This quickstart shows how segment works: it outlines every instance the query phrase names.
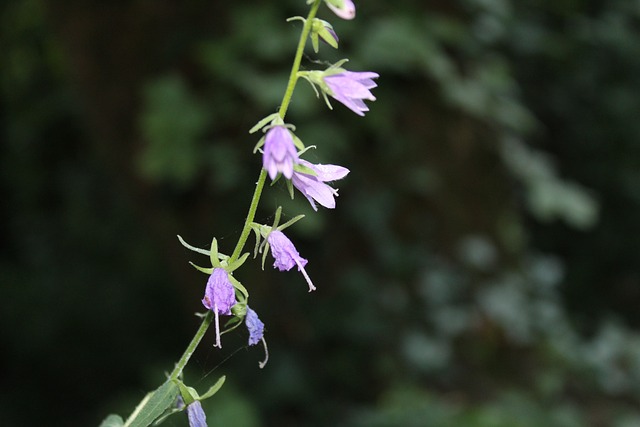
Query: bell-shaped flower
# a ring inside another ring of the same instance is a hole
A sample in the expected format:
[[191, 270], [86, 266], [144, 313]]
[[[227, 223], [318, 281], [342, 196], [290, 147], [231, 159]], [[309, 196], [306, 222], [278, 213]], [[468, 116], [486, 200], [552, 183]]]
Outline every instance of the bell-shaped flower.
[[379, 77], [378, 73], [370, 72], [355, 72], [344, 70], [338, 73], [325, 74], [323, 78], [325, 84], [328, 89], [328, 94], [343, 104], [357, 114], [363, 116], [369, 109], [364, 102], [364, 100], [376, 101], [376, 99], [370, 91], [378, 85], [372, 80]]
[[245, 322], [247, 328], [249, 332], [249, 337], [248, 344], [252, 346], [258, 343], [263, 338], [264, 334], [264, 324], [258, 317], [257, 313], [251, 308], [247, 307]]
[[207, 427], [206, 416], [199, 400], [196, 400], [187, 406], [187, 412], [189, 424], [189, 427]]
[[355, 6], [352, 0], [325, 0], [328, 7], [339, 17], [346, 20], [350, 20], [355, 18], [356, 12]]
[[236, 304], [235, 295], [235, 290], [229, 278], [228, 272], [222, 268], [214, 268], [212, 273], [209, 277], [202, 302], [206, 308], [213, 311], [215, 316], [216, 338], [216, 342], [215, 346], [221, 348], [219, 320], [219, 315], [231, 315], [231, 308]]
[[331, 209], [335, 208], [335, 199], [338, 195], [338, 191], [325, 183], [343, 178], [350, 172], [349, 169], [335, 165], [331, 165], [313, 164], [304, 160], [300, 159], [300, 164], [308, 168], [315, 173], [315, 175], [294, 171], [291, 183], [308, 199], [313, 209], [317, 211], [317, 207], [316, 202], [325, 207]]
[[271, 179], [274, 180], [279, 172], [288, 179], [292, 178], [294, 164], [298, 163], [298, 155], [291, 132], [283, 125], [272, 126], [267, 132], [264, 140], [263, 155], [263, 167], [268, 173]]
[[302, 258], [291, 241], [280, 231], [275, 229], [274, 229], [268, 235], [267, 240], [270, 246], [271, 252], [275, 260], [274, 267], [281, 271], [288, 271], [295, 265], [297, 265], [298, 269], [303, 275], [308, 284], [309, 292], [310, 292], [316, 289], [304, 268], [308, 262], [306, 259]]

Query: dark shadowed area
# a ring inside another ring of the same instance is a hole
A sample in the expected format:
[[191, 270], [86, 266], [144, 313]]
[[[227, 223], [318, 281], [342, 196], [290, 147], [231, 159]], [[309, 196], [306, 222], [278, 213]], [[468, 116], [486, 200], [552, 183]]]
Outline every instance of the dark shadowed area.
[[[318, 290], [311, 294], [298, 271], [280, 272], [251, 259], [235, 275], [251, 291], [251, 304], [265, 323], [271, 361], [259, 370], [263, 349], [248, 346], [242, 327], [224, 336], [223, 350], [214, 349], [211, 330], [189, 364], [184, 381], [203, 392], [224, 374], [228, 380], [219, 393], [203, 403], [210, 426], [269, 427], [636, 427], [640, 425], [640, 64], [640, 2], [633, 0], [397, 0], [362, 0], [353, 21], [342, 21], [323, 6], [318, 16], [331, 22], [340, 38], [339, 52], [323, 44], [318, 55], [308, 48], [302, 68], [317, 69], [347, 57], [349, 70], [379, 72], [372, 110], [360, 118], [335, 101], [331, 112], [304, 80], [298, 85], [287, 118], [305, 144], [318, 146], [305, 157], [312, 162], [344, 165], [352, 173], [333, 185], [341, 190], [336, 209], [314, 212], [300, 193], [292, 201], [283, 181], [266, 187], [255, 219], [269, 225], [279, 205], [288, 219], [303, 213], [307, 217], [288, 229]], [[3, 0], [0, 4], [0, 281], [0, 424], [4, 426], [97, 426], [110, 412], [127, 416], [146, 393], [161, 384], [198, 328], [206, 277], [188, 264], [206, 264], [207, 258], [183, 249], [176, 237], [206, 248], [216, 236], [222, 252], [230, 253], [238, 240], [261, 165], [260, 155], [251, 153], [260, 135], [247, 132], [258, 120], [276, 111], [282, 98], [302, 23], [285, 18], [307, 14], [306, 1]], [[161, 425], [187, 426], [186, 416], [178, 413]]]

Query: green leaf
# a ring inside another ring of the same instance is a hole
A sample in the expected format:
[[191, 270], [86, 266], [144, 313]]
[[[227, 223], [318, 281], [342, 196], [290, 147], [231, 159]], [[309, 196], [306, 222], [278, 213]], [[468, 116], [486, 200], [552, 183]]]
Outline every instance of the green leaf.
[[287, 186], [288, 191], [290, 195], [291, 199], [294, 199], [294, 192], [293, 185], [291, 181], [292, 180], [287, 180], [286, 184]]
[[220, 267], [220, 264], [218, 260], [218, 248], [217, 239], [214, 237], [212, 241], [210, 255], [210, 260], [213, 267]]
[[226, 379], [226, 376], [222, 376], [207, 392], [200, 397], [201, 401], [209, 398], [219, 391], [220, 389], [223, 385]]
[[254, 258], [256, 258], [258, 253], [260, 244], [261, 242], [261, 235], [258, 227], [252, 227], [252, 229], [255, 235], [256, 241], [254, 251]]
[[213, 270], [213, 268], [207, 268], [201, 267], [197, 265], [192, 262], [189, 262], [190, 266], [191, 265], [199, 271], [209, 275], [212, 274]]
[[167, 381], [152, 393], [147, 394], [128, 419], [123, 427], [146, 427], [152, 424], [157, 418], [163, 414], [166, 409], [173, 405], [179, 392], [178, 386], [172, 381]]
[[231, 264], [230, 263], [227, 267], [227, 271], [231, 273], [243, 265], [249, 255], [249, 253], [244, 253], [241, 257]]
[[179, 412], [185, 411], [184, 410], [184, 408], [173, 408], [173, 409], [165, 411], [165, 413], [155, 421], [152, 425], [155, 426], [159, 425], [165, 421], [168, 417]]
[[265, 137], [263, 136], [258, 142], [255, 146], [253, 150], [254, 155], [262, 146], [263, 146], [265, 141]]
[[108, 417], [103, 420], [99, 427], [120, 427], [124, 426], [124, 422], [121, 416], [114, 414], [110, 414]]
[[261, 120], [249, 130], [249, 133], [252, 134], [256, 132], [264, 127], [269, 123], [275, 119], [275, 118], [280, 115], [278, 113], [274, 113], [266, 117]]
[[310, 36], [312, 44], [313, 49], [315, 53], [318, 53], [319, 49], [319, 42], [318, 33], [316, 32], [311, 32]]
[[209, 256], [210, 254], [210, 250], [202, 249], [190, 245], [179, 235], [177, 235], [178, 238], [181, 244], [186, 248], [192, 251], [203, 254]]
[[196, 400], [200, 400], [199, 395], [195, 389], [191, 387], [186, 385], [180, 381], [178, 384], [180, 391], [182, 397], [186, 406], [192, 403]]
[[302, 214], [300, 215], [298, 215], [292, 219], [283, 224], [276, 228], [279, 230], [283, 230], [294, 224], [296, 222], [300, 220], [306, 216]]
[[303, 142], [294, 134], [292, 134], [293, 138], [294, 145], [300, 150], [305, 150], [305, 146]]
[[229, 274], [229, 278], [231, 282], [235, 289], [239, 290], [245, 297], [245, 299], [248, 298], [249, 294], [246, 288], [234, 277], [230, 275]]

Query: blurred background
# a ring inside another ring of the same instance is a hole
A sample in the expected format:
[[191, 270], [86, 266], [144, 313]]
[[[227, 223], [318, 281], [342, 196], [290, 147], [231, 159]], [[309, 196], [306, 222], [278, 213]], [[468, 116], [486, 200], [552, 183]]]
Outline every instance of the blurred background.
[[[246, 348], [246, 332], [241, 328], [225, 336], [223, 350], [213, 349], [210, 333], [189, 364], [185, 380], [203, 393], [220, 375], [228, 375], [224, 388], [205, 404], [210, 426], [465, 427], [640, 427], [640, 119], [640, 2], [636, 0], [396, 0], [359, 1], [356, 21], [341, 21], [324, 7], [319, 16], [332, 22], [341, 42], [339, 53], [324, 45], [317, 56], [310, 50], [302, 65], [309, 70], [348, 56], [350, 70], [379, 72], [377, 100], [363, 119], [336, 102], [332, 113], [304, 82], [298, 86], [288, 118], [305, 144], [318, 146], [307, 159], [350, 167], [352, 173], [340, 183], [337, 209], [314, 213], [301, 195], [291, 201], [282, 182], [266, 189], [256, 219], [267, 224], [280, 204], [287, 216], [309, 215], [289, 230], [318, 289], [311, 295], [298, 272], [261, 271], [257, 261], [247, 263], [236, 275], [251, 291], [251, 304], [266, 325], [271, 360], [263, 371], [257, 367], [264, 354], [259, 347]], [[176, 234], [195, 246], [208, 247], [214, 235], [229, 254], [238, 238], [262, 160], [251, 152], [257, 140], [246, 131], [280, 104], [301, 24], [284, 19], [307, 13], [303, 0], [271, 1], [137, 0], [104, 2], [80, 0], [4, 0], [1, 4], [0, 201], [0, 418], [3, 426], [97, 426], [108, 413], [129, 414], [140, 399], [163, 381], [196, 331], [206, 277], [189, 266], [188, 260], [204, 265], [207, 258], [183, 249]], [[177, 414], [163, 425], [186, 426], [186, 416]]]

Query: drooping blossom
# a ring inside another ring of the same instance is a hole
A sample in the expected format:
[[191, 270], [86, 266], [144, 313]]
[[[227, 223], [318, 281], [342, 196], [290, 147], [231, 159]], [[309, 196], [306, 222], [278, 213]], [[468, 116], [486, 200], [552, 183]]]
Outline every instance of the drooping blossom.
[[293, 167], [298, 161], [298, 154], [291, 133], [285, 126], [279, 125], [271, 128], [267, 131], [263, 151], [263, 167], [268, 173], [273, 181], [279, 172], [289, 180], [293, 173]]
[[303, 275], [308, 284], [309, 292], [310, 292], [316, 289], [304, 268], [308, 261], [300, 256], [300, 255], [291, 241], [279, 230], [272, 230], [269, 234], [267, 238], [274, 260], [274, 267], [282, 271], [289, 270], [295, 265], [297, 265], [298, 269]]
[[350, 20], [355, 18], [356, 12], [355, 6], [352, 0], [325, 0], [328, 7], [339, 17], [346, 20]]
[[247, 311], [245, 319], [245, 323], [249, 332], [249, 339], [248, 344], [251, 346], [256, 344], [263, 338], [264, 332], [264, 324], [258, 317], [257, 313], [251, 308], [247, 307]]
[[378, 85], [372, 80], [379, 77], [378, 73], [370, 72], [354, 72], [345, 70], [339, 73], [325, 75], [323, 79], [329, 90], [329, 94], [335, 99], [342, 103], [357, 114], [363, 116], [369, 109], [366, 105], [363, 100], [375, 101], [376, 99], [370, 91]]
[[313, 209], [317, 211], [316, 202], [325, 207], [331, 209], [335, 208], [335, 198], [338, 194], [337, 190], [325, 183], [341, 179], [345, 177], [350, 171], [346, 168], [335, 165], [331, 165], [313, 164], [301, 159], [300, 164], [309, 168], [315, 172], [315, 175], [306, 174], [302, 172], [293, 171], [292, 183], [309, 201]]
[[207, 427], [206, 416], [203, 409], [200, 401], [196, 400], [187, 406], [187, 412], [189, 424], [190, 427]]
[[202, 301], [203, 305], [208, 309], [213, 311], [215, 316], [216, 338], [216, 342], [215, 346], [221, 348], [219, 321], [219, 315], [231, 315], [231, 307], [236, 304], [234, 287], [230, 281], [227, 271], [222, 268], [214, 268], [214, 269], [208, 280], [204, 297]]

